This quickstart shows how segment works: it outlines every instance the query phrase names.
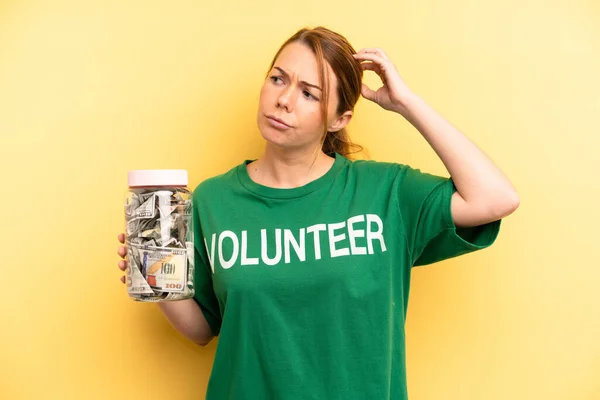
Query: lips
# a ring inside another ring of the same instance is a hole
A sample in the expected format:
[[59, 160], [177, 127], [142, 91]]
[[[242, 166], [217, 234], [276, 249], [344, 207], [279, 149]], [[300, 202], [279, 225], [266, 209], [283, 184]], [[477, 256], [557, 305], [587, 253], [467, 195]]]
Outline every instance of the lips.
[[280, 119], [273, 116], [266, 115], [268, 116], [265, 116], [269, 119], [274, 121], [278, 123], [286, 126], [291, 128], [291, 125], [290, 125], [284, 121]]

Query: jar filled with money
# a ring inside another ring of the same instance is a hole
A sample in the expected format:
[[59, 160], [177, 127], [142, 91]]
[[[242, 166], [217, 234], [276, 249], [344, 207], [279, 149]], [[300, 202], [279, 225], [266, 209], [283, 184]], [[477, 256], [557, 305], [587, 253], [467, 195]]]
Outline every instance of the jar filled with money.
[[127, 290], [130, 297], [136, 301], [154, 302], [186, 299], [194, 296], [194, 242], [192, 224], [192, 205], [191, 194], [187, 187], [188, 183], [187, 170], [135, 170], [128, 173], [128, 189], [125, 205], [127, 259], [128, 265], [126, 276]]

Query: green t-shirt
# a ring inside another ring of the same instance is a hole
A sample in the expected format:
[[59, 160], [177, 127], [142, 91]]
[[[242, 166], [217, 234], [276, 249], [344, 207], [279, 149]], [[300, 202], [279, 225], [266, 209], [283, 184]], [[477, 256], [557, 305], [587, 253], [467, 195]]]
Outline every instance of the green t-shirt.
[[501, 221], [466, 229], [456, 229], [450, 211], [451, 195], [456, 189], [451, 179], [424, 173], [405, 165], [370, 161], [351, 161], [335, 153], [335, 163], [325, 175], [299, 188], [279, 189], [262, 186], [252, 181], [246, 170], [248, 160], [224, 174], [202, 182], [193, 193], [196, 267], [195, 272], [196, 299], [213, 331], [219, 338], [206, 398], [210, 400], [268, 400], [309, 399], [322, 400], [407, 399], [404, 330], [412, 266], [428, 264], [484, 248], [492, 244], [498, 235]]

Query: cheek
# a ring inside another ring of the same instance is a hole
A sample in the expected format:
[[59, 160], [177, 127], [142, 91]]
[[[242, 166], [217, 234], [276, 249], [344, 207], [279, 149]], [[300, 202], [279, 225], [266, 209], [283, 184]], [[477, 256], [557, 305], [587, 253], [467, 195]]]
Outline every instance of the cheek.
[[267, 85], [263, 85], [260, 92], [259, 97], [259, 104], [261, 105], [265, 105], [268, 101], [271, 96], [271, 92], [270, 92], [268, 87], [265, 86]]
[[331, 123], [331, 120], [335, 119], [335, 115], [337, 107], [337, 101], [330, 99], [328, 106], [328, 119]]
[[263, 85], [259, 94], [259, 105], [261, 105], [264, 103], [265, 93], [265, 89]]
[[308, 125], [312, 128], [322, 125], [321, 120], [322, 122], [321, 112], [319, 107], [314, 107], [304, 113], [303, 114], [303, 119], [307, 125]]

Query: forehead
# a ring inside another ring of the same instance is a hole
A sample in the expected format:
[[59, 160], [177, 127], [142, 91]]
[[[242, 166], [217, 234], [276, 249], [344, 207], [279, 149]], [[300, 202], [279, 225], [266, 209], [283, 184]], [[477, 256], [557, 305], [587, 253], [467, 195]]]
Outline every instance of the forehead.
[[[313, 52], [307, 45], [297, 42], [293, 42], [284, 47], [275, 61], [274, 65], [283, 69], [291, 76], [295, 77], [299, 80], [303, 80], [313, 84], [319, 84], [318, 66], [316, 56]], [[328, 63], [325, 61], [327, 72], [332, 83], [335, 81], [335, 77]]]

